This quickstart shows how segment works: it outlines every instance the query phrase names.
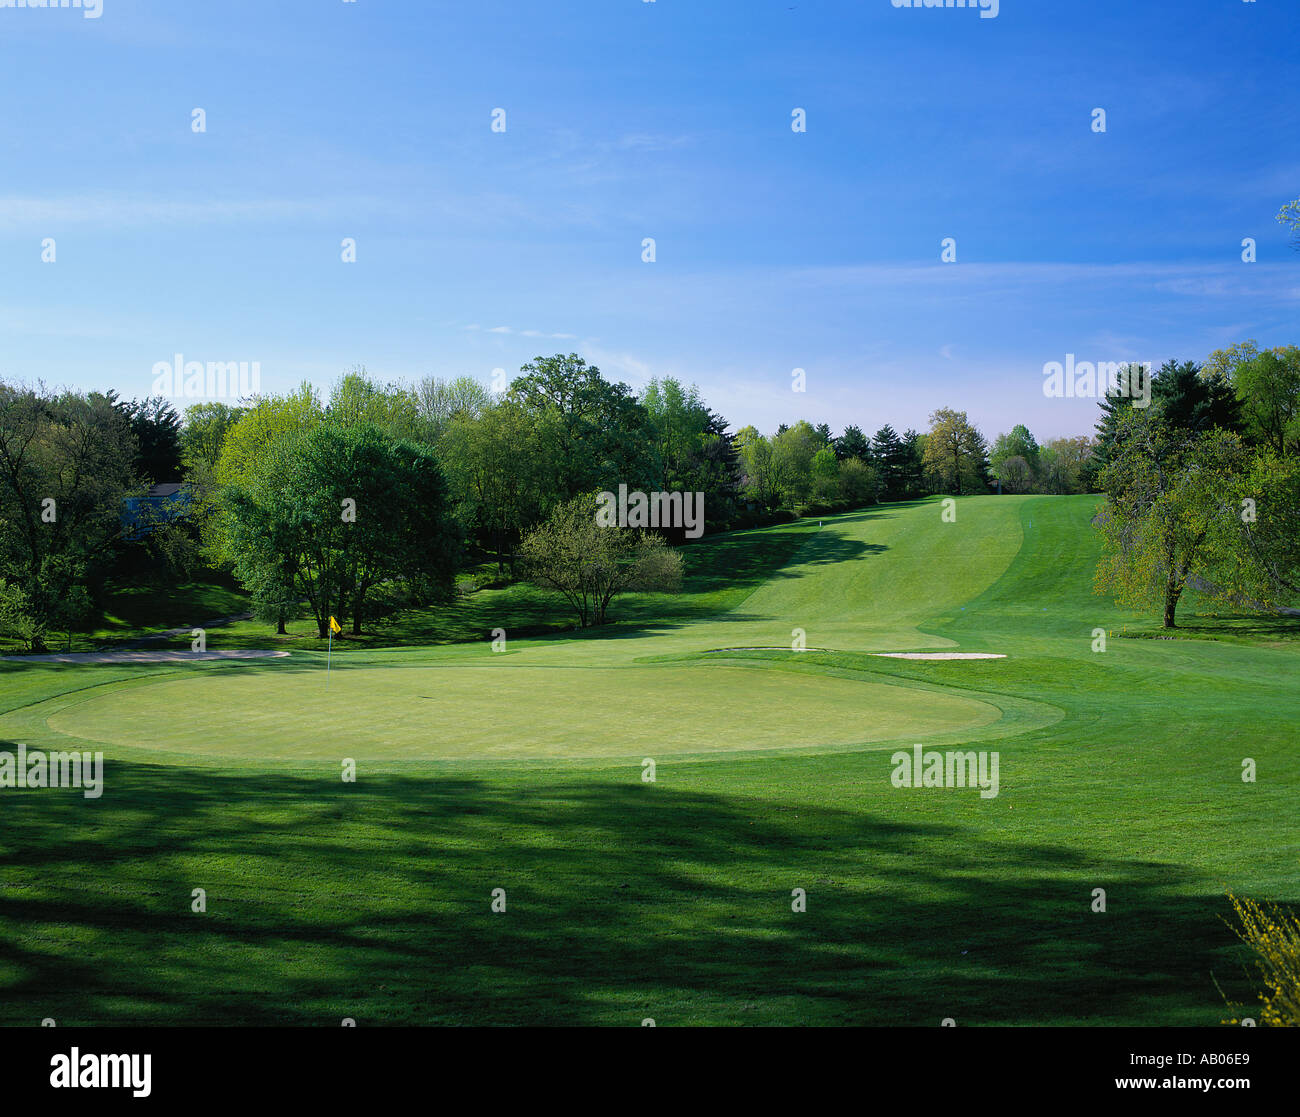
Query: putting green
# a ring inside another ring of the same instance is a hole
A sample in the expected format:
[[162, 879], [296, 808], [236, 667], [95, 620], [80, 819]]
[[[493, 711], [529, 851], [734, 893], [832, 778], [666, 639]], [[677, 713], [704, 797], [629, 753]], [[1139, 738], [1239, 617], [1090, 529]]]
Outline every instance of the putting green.
[[479, 666], [433, 665], [344, 669], [333, 673], [328, 689], [321, 671], [219, 671], [94, 690], [46, 714], [45, 724], [57, 733], [104, 745], [153, 750], [161, 756], [219, 758], [253, 764], [337, 765], [342, 756], [366, 763], [510, 759], [631, 758], [750, 749], [855, 746], [978, 728], [1000, 719], [998, 707], [973, 698], [858, 679], [727, 665], [592, 667], [541, 667], [488, 663]]

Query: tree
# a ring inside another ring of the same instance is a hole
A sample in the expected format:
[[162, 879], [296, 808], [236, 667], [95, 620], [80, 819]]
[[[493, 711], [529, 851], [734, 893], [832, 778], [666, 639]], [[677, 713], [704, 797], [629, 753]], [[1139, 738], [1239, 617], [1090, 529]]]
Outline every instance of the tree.
[[808, 421], [801, 420], [779, 433], [772, 441], [772, 459], [776, 490], [782, 503], [791, 506], [809, 499], [813, 488], [813, 458], [824, 445], [815, 428]]
[[[179, 481], [182, 475], [181, 468], [180, 417], [164, 397], [151, 397], [144, 400], [115, 403], [127, 419], [137, 444], [135, 472], [153, 484]], [[107, 398], [114, 399], [114, 394], [110, 392]]]
[[1032, 476], [1037, 474], [1039, 463], [1039, 446], [1030, 432], [1023, 424], [1018, 424], [1009, 433], [998, 435], [989, 453], [989, 462], [993, 474], [1001, 478], [1005, 483], [1007, 479], [1002, 474], [1000, 468], [1003, 462], [1012, 457], [1019, 457], [1026, 463]]
[[[326, 638], [331, 614], [351, 615], [353, 634], [360, 634], [363, 621], [403, 606], [437, 603], [450, 597], [458, 536], [449, 512], [446, 484], [432, 451], [413, 442], [398, 440], [368, 423], [342, 427], [329, 422], [308, 430], [287, 432], [270, 447], [253, 478], [232, 486], [224, 496], [236, 572], [245, 585], [263, 597], [288, 587], [308, 601], [322, 639]], [[385, 592], [385, 604], [375, 602], [374, 593]]]
[[1300, 453], [1300, 347], [1288, 346], [1265, 351], [1242, 363], [1235, 370], [1234, 385], [1241, 409], [1244, 432], [1253, 444], [1271, 449], [1279, 456]]
[[908, 499], [918, 496], [926, 492], [924, 474], [924, 459], [928, 436], [909, 428], [901, 437], [903, 453], [903, 494]]
[[742, 486], [742, 466], [735, 439], [729, 432], [726, 419], [710, 410], [701, 443], [687, 458], [684, 475], [684, 488], [689, 491], [699, 491], [705, 494], [706, 530], [718, 530], [730, 524], [736, 513]]
[[875, 468], [856, 458], [847, 458], [839, 463], [839, 473], [838, 482], [840, 498], [855, 508], [874, 503], [877, 499], [878, 477]]
[[812, 494], [815, 499], [825, 502], [832, 502], [840, 498], [840, 463], [837, 459], [834, 450], [829, 446], [824, 446], [814, 454], [811, 464]]
[[[1239, 436], [1217, 429], [1198, 433], [1174, 426], [1160, 416], [1133, 410], [1121, 420], [1114, 455], [1100, 476], [1109, 500], [1099, 522], [1104, 544], [1096, 581], [1097, 592], [1112, 592], [1120, 604], [1131, 607], [1159, 604], [1165, 629], [1176, 628], [1176, 609], [1191, 577], [1200, 576], [1210, 584], [1227, 570], [1223, 559], [1228, 552], [1241, 552], [1225, 542], [1239, 525], [1236, 516], [1223, 505], [1222, 494], [1237, 489], [1246, 461], [1246, 450]], [[1211, 563], [1217, 545], [1220, 562]]]
[[1090, 463], [1094, 445], [1093, 439], [1087, 436], [1077, 436], [1072, 438], [1061, 438], [1049, 440], [1040, 447], [1039, 460], [1039, 482], [1041, 491], [1054, 494], [1070, 494], [1086, 491], [1085, 473]]
[[649, 592], [675, 592], [680, 588], [682, 572], [680, 555], [670, 548], [661, 535], [615, 526], [601, 526], [597, 521], [597, 502], [594, 496], [584, 495], [556, 506], [548, 520], [525, 537], [520, 552], [526, 574], [532, 581], [560, 593], [573, 610], [581, 627], [605, 624], [612, 601], [617, 595], [634, 590]]
[[397, 439], [417, 440], [423, 432], [419, 411], [419, 399], [415, 391], [394, 383], [380, 384], [370, 379], [363, 365], [347, 371], [333, 387], [324, 412], [325, 418], [340, 428], [367, 423]]
[[1217, 571], [1236, 571], [1236, 577], [1224, 578], [1229, 589], [1240, 589], [1240, 595], [1264, 605], [1289, 603], [1300, 593], [1300, 477], [1300, 461], [1295, 457], [1283, 457], [1267, 449], [1256, 454], [1234, 492], [1224, 493], [1225, 521], [1240, 533], [1245, 555], [1229, 540], [1226, 545], [1216, 539]]
[[878, 469], [882, 500], [899, 500], [908, 495], [910, 474], [912, 469], [911, 451], [890, 425], [886, 424], [874, 436], [872, 442], [872, 457]]
[[121, 537], [124, 498], [145, 488], [136, 472], [138, 445], [127, 414], [108, 395], [64, 393], [55, 397], [42, 388], [28, 388], [0, 382], [0, 578], [19, 589], [22, 598], [10, 590], [7, 607], [11, 628], [17, 625], [26, 631], [25, 645], [41, 651], [50, 632], [70, 633], [88, 617]]
[[504, 398], [476, 412], [462, 411], [454, 415], [445, 428], [441, 447], [455, 496], [471, 522], [479, 526], [495, 552], [498, 571], [502, 570], [507, 554], [527, 527], [541, 517], [546, 479], [542, 437], [527, 411], [516, 399]]
[[[1100, 416], [1095, 426], [1095, 444], [1090, 468], [1084, 475], [1084, 484], [1091, 492], [1098, 485], [1100, 472], [1109, 462], [1121, 419], [1135, 409], [1134, 404], [1136, 397], [1132, 392], [1125, 394], [1104, 394], [1099, 402]], [[1119, 379], [1121, 384], [1132, 386], [1136, 383], [1146, 383], [1147, 373], [1142, 365], [1131, 363], [1122, 368]]]
[[1300, 198], [1284, 205], [1276, 216], [1277, 221], [1289, 229], [1293, 235], [1293, 247], [1300, 252]]
[[780, 497], [772, 442], [748, 425], [737, 434], [737, 444], [742, 464], [744, 492], [761, 506], [768, 509], [776, 507]]
[[927, 437], [924, 453], [924, 467], [936, 490], [954, 492], [958, 495], [985, 487], [982, 478], [987, 468], [986, 446], [983, 437], [969, 421], [966, 414], [942, 407], [931, 414], [931, 429]]
[[191, 405], [185, 411], [179, 438], [182, 470], [186, 479], [197, 484], [210, 483], [229, 433], [246, 409], [241, 407], [234, 407], [218, 402], [202, 402]]
[[425, 437], [436, 443], [452, 420], [458, 418], [474, 419], [494, 401], [491, 393], [473, 377], [463, 376], [449, 382], [436, 377], [425, 377], [415, 389], [417, 412], [424, 428]]
[[1236, 370], [1243, 364], [1259, 355], [1258, 345], [1253, 338], [1235, 345], [1212, 351], [1202, 367], [1201, 376], [1218, 376], [1229, 382], [1235, 382]]
[[1202, 367], [1194, 362], [1169, 360], [1164, 363], [1152, 380], [1152, 405], [1168, 425], [1177, 429], [1193, 432], [1207, 431], [1215, 428], [1233, 431], [1240, 430], [1240, 405], [1230, 383], [1221, 375], [1202, 376]]
[[1034, 481], [1034, 474], [1028, 462], [1022, 457], [1018, 455], [1005, 458], [1000, 463], [996, 472], [999, 479], [1009, 492], [1015, 494], [1022, 494], [1030, 491]]
[[289, 433], [309, 431], [324, 422], [324, 410], [316, 392], [310, 383], [304, 382], [298, 389], [283, 396], [272, 396], [256, 399], [236, 420], [226, 433], [213, 475], [215, 483], [222, 486], [238, 484], [263, 472], [262, 461], [274, 444]]
[[543, 421], [551, 441], [552, 489], [556, 499], [566, 500], [585, 492], [616, 488], [619, 483], [627, 483], [631, 489], [653, 489], [657, 471], [653, 449], [654, 436], [649, 414], [625, 383], [612, 384], [604, 380], [596, 366], [589, 366], [576, 353], [537, 359], [521, 367], [521, 375], [511, 385], [510, 394]]
[[641, 395], [641, 403], [650, 419], [650, 430], [659, 466], [658, 487], [666, 492], [685, 486], [689, 460], [705, 440], [710, 414], [694, 385], [687, 389], [670, 377], [663, 381], [653, 377]]
[[850, 425], [846, 427], [842, 435], [834, 443], [834, 448], [837, 458], [841, 460], [854, 459], [864, 462], [870, 462], [872, 458], [872, 447], [871, 442], [857, 426]]

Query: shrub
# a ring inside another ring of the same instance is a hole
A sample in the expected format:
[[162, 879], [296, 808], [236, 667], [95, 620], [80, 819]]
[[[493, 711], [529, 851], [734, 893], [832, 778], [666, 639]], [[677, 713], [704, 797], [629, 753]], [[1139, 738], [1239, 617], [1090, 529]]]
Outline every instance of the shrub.
[[1300, 918], [1270, 905], [1266, 907], [1252, 900], [1238, 898], [1230, 893], [1229, 898], [1240, 925], [1231, 926], [1239, 938], [1251, 948], [1264, 991], [1259, 994], [1261, 1006], [1259, 1023], [1265, 1026], [1300, 1026]]

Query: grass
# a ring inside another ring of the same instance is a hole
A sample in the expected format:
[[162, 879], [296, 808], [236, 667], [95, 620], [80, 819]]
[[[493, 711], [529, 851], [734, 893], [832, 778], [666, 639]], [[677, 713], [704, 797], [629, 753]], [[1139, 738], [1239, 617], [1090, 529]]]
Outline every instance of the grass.
[[[105, 750], [106, 794], [92, 802], [71, 791], [0, 791], [0, 1022], [147, 1024], [493, 1024], [827, 1024], [1218, 1025], [1227, 997], [1252, 1001], [1247, 957], [1226, 924], [1226, 892], [1290, 904], [1300, 899], [1295, 828], [1300, 681], [1294, 617], [1252, 632], [1244, 619], [1199, 620], [1195, 639], [1120, 639], [1153, 626], [1093, 595], [1092, 498], [965, 498], [952, 525], [930, 501], [706, 540], [687, 550], [690, 594], [630, 602], [622, 623], [596, 633], [510, 639], [503, 655], [479, 643], [338, 653], [327, 693], [316, 651], [250, 665], [77, 666], [0, 663], [0, 740]], [[893, 788], [892, 741], [998, 750], [1002, 792], [992, 800], [959, 790]], [[873, 650], [999, 651], [1007, 660], [928, 662], [876, 658]], [[472, 624], [508, 628], [509, 600], [482, 600]], [[1103, 654], [1091, 651], [1096, 627], [1115, 634]], [[343, 757], [359, 761], [355, 784], [339, 779]], [[807, 890], [808, 912], [791, 912], [793, 888]], [[193, 889], [206, 889], [207, 913], [191, 912]], [[1258, 782], [1241, 781], [1243, 758], [1256, 760]], [[506, 889], [507, 912], [490, 911], [494, 888]], [[1091, 911], [1093, 889], [1106, 889], [1107, 912]], [[803, 628], [809, 652], [783, 651]], [[655, 782], [643, 782], [642, 759], [656, 760]]]
[[[728, 610], [781, 568], [818, 527], [814, 520], [765, 529], [727, 533], [684, 548], [685, 592], [679, 596], [629, 594], [619, 599], [613, 614], [624, 620], [659, 623], [697, 619]], [[574, 623], [560, 596], [521, 582], [503, 587], [476, 589], [465, 585], [449, 607], [408, 610], [368, 627], [359, 637], [352, 634], [349, 623], [334, 644], [343, 650], [456, 643], [489, 638], [493, 629], [501, 626], [518, 635], [555, 635], [569, 631]], [[105, 614], [90, 632], [73, 634], [66, 651], [88, 651], [152, 637], [150, 647], [190, 648], [192, 627], [203, 627], [210, 621], [252, 611], [251, 601], [230, 577], [211, 571], [206, 576], [166, 587], [136, 585], [111, 587]], [[261, 648], [307, 651], [324, 650], [328, 642], [318, 637], [315, 623], [305, 611], [288, 622], [286, 635], [276, 635], [274, 624], [254, 619], [233, 621], [207, 630], [207, 646], [215, 650]], [[18, 644], [0, 637], [0, 652], [17, 652]], [[174, 627], [186, 630], [166, 638], [158, 635]], [[62, 633], [50, 645], [65, 651]]]

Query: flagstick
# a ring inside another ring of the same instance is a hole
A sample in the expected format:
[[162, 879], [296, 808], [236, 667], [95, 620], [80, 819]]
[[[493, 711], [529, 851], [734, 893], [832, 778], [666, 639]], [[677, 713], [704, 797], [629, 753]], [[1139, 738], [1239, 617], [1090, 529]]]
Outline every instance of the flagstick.
[[332, 655], [332, 646], [333, 626], [331, 623], [329, 631], [329, 643], [327, 651], [327, 680], [326, 684], [328, 689], [330, 674], [330, 666]]

